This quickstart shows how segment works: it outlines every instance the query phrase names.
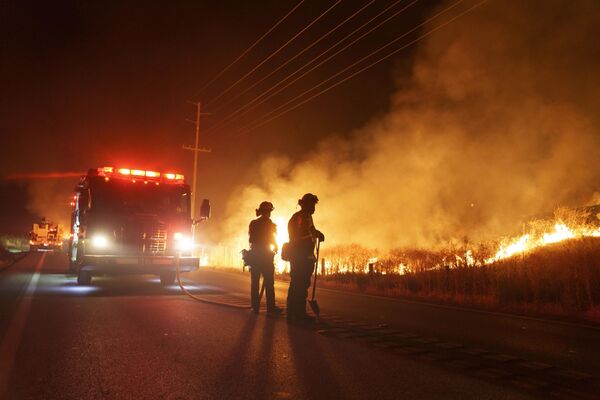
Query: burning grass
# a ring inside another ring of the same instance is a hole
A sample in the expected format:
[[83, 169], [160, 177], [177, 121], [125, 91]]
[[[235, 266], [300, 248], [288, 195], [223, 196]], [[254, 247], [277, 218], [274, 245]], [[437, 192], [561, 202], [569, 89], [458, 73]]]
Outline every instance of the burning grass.
[[414, 267], [403, 274], [386, 274], [384, 269], [375, 269], [370, 273], [362, 271], [351, 273], [335, 272], [321, 277], [322, 285], [328, 287], [355, 290], [371, 294], [429, 300], [484, 307], [499, 310], [578, 317], [600, 322], [600, 239], [592, 236], [565, 240], [487, 264], [476, 266], [477, 258], [471, 266], [465, 261], [456, 260], [453, 264], [447, 262], [448, 255], [443, 253], [418, 251], [397, 255], [402, 259], [415, 258]]
[[[322, 246], [319, 270], [323, 286], [380, 295], [437, 301], [502, 310], [583, 318], [600, 322], [600, 210], [600, 205], [578, 210], [558, 209], [552, 218], [538, 219], [523, 225], [521, 234], [474, 246], [466, 239], [433, 249], [403, 249], [381, 250], [367, 248], [356, 244]], [[290, 266], [276, 257], [276, 269], [280, 275], [285, 276]]]

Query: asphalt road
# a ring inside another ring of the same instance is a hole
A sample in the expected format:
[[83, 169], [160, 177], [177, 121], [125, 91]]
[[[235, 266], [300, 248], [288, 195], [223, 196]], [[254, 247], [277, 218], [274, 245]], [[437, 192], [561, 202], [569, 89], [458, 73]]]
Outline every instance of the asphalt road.
[[[499, 353], [505, 353], [566, 368], [571, 368], [592, 374], [600, 373], [600, 325], [587, 324], [526, 317], [503, 313], [498, 313], [466, 308], [441, 305], [424, 302], [403, 300], [318, 288], [318, 301], [322, 311], [338, 315], [346, 318], [379, 324], [384, 323], [394, 328], [427, 337], [434, 337]], [[204, 269], [188, 276], [196, 281], [223, 288], [230, 292], [245, 293], [248, 280], [246, 275], [211, 269]], [[285, 304], [288, 283], [279, 281], [276, 285], [277, 300], [281, 305]]]
[[[199, 303], [183, 296], [176, 286], [163, 288], [155, 277], [109, 277], [95, 279], [91, 287], [76, 286], [75, 278], [64, 275], [67, 260], [64, 254], [34, 253], [0, 273], [0, 397], [10, 399], [366, 399], [521, 399], [534, 397], [530, 392], [499, 381], [482, 379], [464, 371], [421, 359], [411, 355], [319, 333], [315, 329], [287, 324], [284, 320], [254, 315], [248, 310]], [[325, 311], [380, 322], [387, 319], [390, 325], [408, 324], [415, 332], [433, 330], [441, 337], [446, 335], [485, 344], [493, 343], [492, 339], [476, 340], [478, 325], [437, 331], [435, 325], [463, 324], [456, 316], [466, 312], [321, 290], [320, 301]], [[186, 276], [186, 285], [196, 294], [204, 296], [247, 295], [247, 276], [205, 270]], [[500, 316], [469, 313], [474, 321], [479, 317], [486, 336], [494, 320], [503, 320]], [[547, 344], [520, 346], [536, 354], [559, 337], [552, 333]], [[570, 362], [594, 365], [592, 355], [567, 358]], [[588, 332], [584, 329], [564, 325], [562, 329], [583, 331], [585, 346]], [[508, 331], [517, 330], [518, 323], [513, 322]], [[281, 300], [283, 288], [279, 282], [278, 296]], [[530, 341], [514, 338], [517, 344]], [[500, 339], [497, 346], [509, 346]]]

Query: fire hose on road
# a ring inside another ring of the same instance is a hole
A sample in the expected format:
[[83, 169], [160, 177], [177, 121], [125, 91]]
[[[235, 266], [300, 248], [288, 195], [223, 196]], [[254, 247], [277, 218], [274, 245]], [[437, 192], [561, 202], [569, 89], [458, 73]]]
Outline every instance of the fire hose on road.
[[241, 309], [248, 309], [251, 307], [248, 305], [245, 306], [241, 305], [212, 300], [197, 296], [192, 293], [185, 288], [181, 280], [180, 273], [180, 259], [181, 255], [179, 252], [176, 257], [176, 278], [180, 288], [184, 294], [196, 301], [204, 303], [229, 307]]

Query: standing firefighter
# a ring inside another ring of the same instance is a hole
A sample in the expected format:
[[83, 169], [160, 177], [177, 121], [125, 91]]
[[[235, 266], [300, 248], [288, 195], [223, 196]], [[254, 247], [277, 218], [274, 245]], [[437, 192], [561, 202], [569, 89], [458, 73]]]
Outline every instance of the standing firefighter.
[[290, 321], [311, 321], [315, 319], [306, 313], [306, 301], [311, 278], [317, 260], [314, 253], [316, 241], [324, 241], [325, 239], [323, 234], [315, 228], [312, 218], [318, 199], [316, 195], [307, 192], [298, 202], [301, 209], [292, 216], [288, 224], [288, 230], [290, 242], [290, 271], [291, 279], [288, 292], [287, 305], [287, 316]]
[[259, 286], [260, 276], [263, 275], [263, 286], [266, 293], [267, 312], [271, 314], [279, 314], [282, 310], [275, 305], [274, 282], [274, 264], [273, 259], [278, 250], [276, 240], [276, 226], [270, 219], [271, 213], [274, 209], [273, 204], [264, 200], [256, 210], [256, 214], [259, 218], [252, 221], [249, 226], [249, 238], [251, 259], [250, 263], [251, 283], [251, 304], [255, 313], [259, 312], [260, 301]]

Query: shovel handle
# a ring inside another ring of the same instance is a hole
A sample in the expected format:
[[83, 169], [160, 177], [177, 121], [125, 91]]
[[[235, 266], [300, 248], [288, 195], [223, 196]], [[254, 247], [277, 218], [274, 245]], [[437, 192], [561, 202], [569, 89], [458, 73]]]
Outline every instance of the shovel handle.
[[316, 300], [315, 299], [316, 293], [316, 289], [318, 272], [319, 260], [320, 240], [318, 239], [317, 238], [316, 255], [315, 268], [312, 295], [312, 301]]

